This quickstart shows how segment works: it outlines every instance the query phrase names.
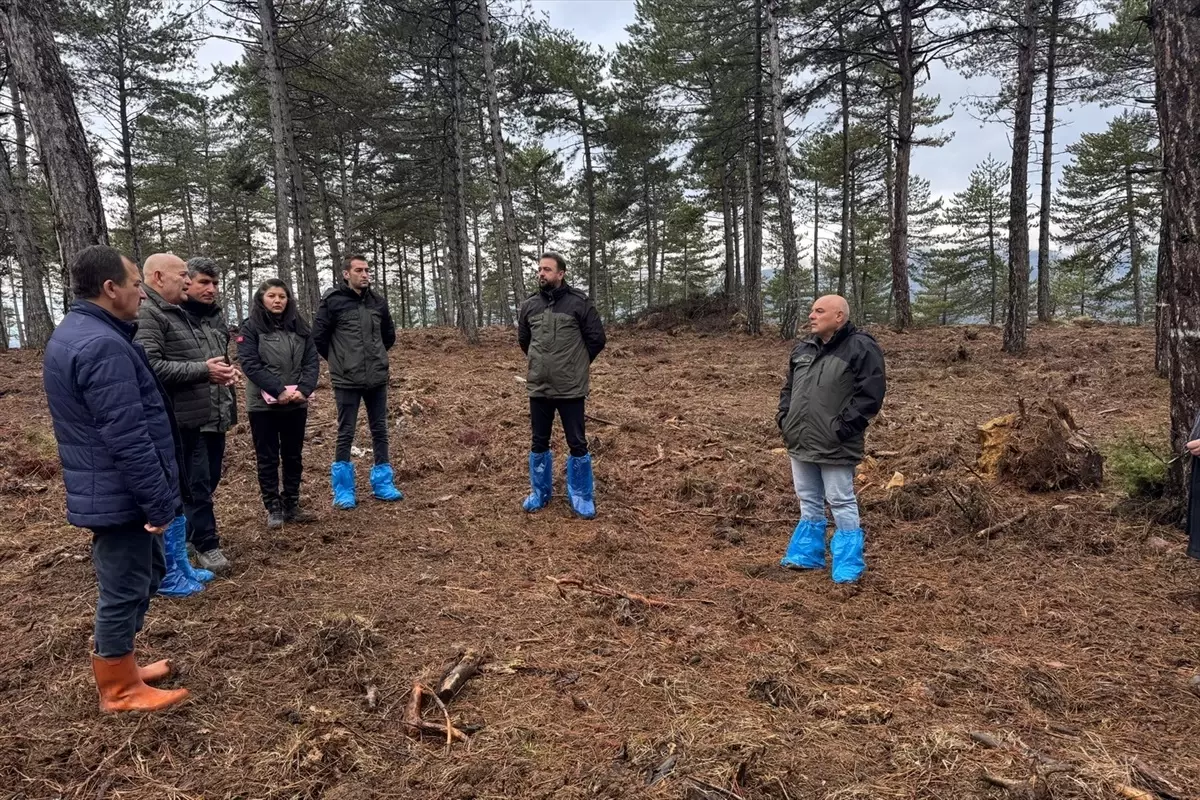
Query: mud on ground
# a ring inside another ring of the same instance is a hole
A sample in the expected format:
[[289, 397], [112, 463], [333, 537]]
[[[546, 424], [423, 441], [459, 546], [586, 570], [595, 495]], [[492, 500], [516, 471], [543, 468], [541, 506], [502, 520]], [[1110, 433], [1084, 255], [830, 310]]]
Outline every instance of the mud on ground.
[[[1038, 329], [1026, 359], [1002, 356], [998, 331], [955, 329], [879, 337], [888, 357], [890, 393], [872, 433], [861, 484], [870, 569], [857, 593], [835, 589], [826, 573], [791, 573], [776, 566], [798, 514], [773, 418], [789, 345], [769, 339], [640, 330], [616, 333], [594, 368], [591, 424], [600, 516], [590, 523], [572, 519], [561, 496], [535, 517], [521, 514], [528, 430], [521, 354], [510, 331], [486, 330], [483, 347], [469, 348], [450, 331], [404, 332], [393, 353], [393, 457], [406, 500], [390, 507], [365, 498], [351, 514], [331, 511], [327, 472], [335, 432], [328, 386], [313, 403], [305, 491], [319, 523], [268, 533], [258, 498], [246, 426], [233, 434], [217, 512], [235, 573], [189, 601], [155, 600], [139, 645], [144, 658], [173, 657], [195, 699], [172, 714], [110, 718], [99, 714], [88, 659], [94, 590], [86, 535], [64, 524], [62, 490], [35, 356], [14, 353], [0, 360], [0, 749], [0, 797], [13, 798], [733, 798], [1113, 798], [1153, 782], [1131, 764], [1157, 771], [1185, 798], [1200, 790], [1200, 700], [1188, 683], [1200, 667], [1200, 591], [1179, 532], [1123, 510], [1118, 489], [1034, 495], [975, 476], [976, 424], [1016, 409], [1017, 397], [1057, 397], [1102, 446], [1131, 430], [1153, 441], [1166, 421], [1166, 386], [1154, 376], [1152, 332], [1100, 327]], [[468, 746], [406, 739], [400, 724], [411, 683], [467, 646], [488, 652], [490, 663], [447, 708], [456, 726], [482, 725]], [[655, 606], [554, 585], [547, 577], [571, 577], [667, 602]], [[1027, 518], [988, 537], [975, 535], [1024, 511]], [[984, 773], [1011, 782], [1006, 790], [981, 780]], [[884, 489], [898, 471], [905, 486]]]

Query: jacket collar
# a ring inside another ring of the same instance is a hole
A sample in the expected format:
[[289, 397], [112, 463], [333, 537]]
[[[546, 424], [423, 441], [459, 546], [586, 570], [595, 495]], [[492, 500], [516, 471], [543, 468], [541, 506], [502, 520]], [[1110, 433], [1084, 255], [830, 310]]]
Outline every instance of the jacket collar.
[[372, 286], [368, 286], [360, 293], [351, 288], [345, 280], [343, 279], [338, 289], [338, 291], [356, 300], [364, 302], [373, 296]]
[[186, 297], [181, 306], [184, 310], [199, 318], [219, 316], [220, 310], [220, 306], [216, 303], [205, 303]]
[[855, 332], [856, 328], [852, 322], [848, 321], [832, 336], [828, 343], [822, 342], [819, 336], [813, 335], [810, 340], [818, 349], [824, 351], [833, 349], [839, 345]]
[[167, 302], [158, 292], [144, 282], [143, 287], [147, 297], [147, 302], [150, 302], [163, 311], [171, 311], [182, 312], [181, 306]]
[[539, 288], [539, 293], [549, 300], [557, 301], [563, 297], [569, 291], [569, 287], [565, 280], [556, 288], [552, 289], [545, 287]]
[[73, 313], [77, 313], [97, 319], [112, 327], [128, 340], [132, 341], [138, 327], [136, 322], [127, 322], [116, 317], [105, 309], [95, 303], [85, 300], [76, 300], [69, 309]]

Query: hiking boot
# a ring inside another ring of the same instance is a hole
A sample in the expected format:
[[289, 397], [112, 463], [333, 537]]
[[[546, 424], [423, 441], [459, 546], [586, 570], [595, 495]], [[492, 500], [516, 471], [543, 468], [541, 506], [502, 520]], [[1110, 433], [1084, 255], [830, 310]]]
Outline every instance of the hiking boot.
[[283, 516], [286, 523], [305, 524], [317, 521], [317, 515], [305, 509], [296, 504], [290, 504], [284, 508]]
[[269, 529], [278, 529], [283, 527], [285, 520], [284, 512], [278, 509], [272, 509], [268, 511], [266, 527]]
[[223, 573], [228, 571], [232, 568], [230, 563], [219, 547], [205, 552], [197, 553], [197, 562], [204, 568], [216, 573]]

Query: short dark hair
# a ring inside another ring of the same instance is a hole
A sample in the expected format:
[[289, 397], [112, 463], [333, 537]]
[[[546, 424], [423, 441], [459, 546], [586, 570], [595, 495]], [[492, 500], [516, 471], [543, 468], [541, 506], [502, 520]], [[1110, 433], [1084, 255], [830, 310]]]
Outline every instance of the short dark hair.
[[219, 271], [217, 262], [209, 257], [198, 256], [189, 259], [187, 262], [189, 277], [194, 279], [199, 274], [203, 274], [216, 281], [219, 279]]
[[565, 258], [557, 252], [553, 251], [546, 251], [540, 256], [539, 261], [547, 259], [551, 259], [555, 261], [559, 272], [565, 272], [567, 264]]
[[77, 299], [86, 300], [95, 299], [103, 294], [103, 287], [106, 282], [111, 280], [115, 285], [122, 286], [126, 284], [127, 274], [123, 255], [115, 248], [105, 245], [92, 245], [78, 252], [71, 263], [70, 270], [72, 292]]
[[365, 255], [358, 253], [353, 253], [345, 257], [343, 261], [343, 271], [349, 271], [351, 267], [352, 262], [357, 261], [362, 261], [366, 263], [369, 263]]

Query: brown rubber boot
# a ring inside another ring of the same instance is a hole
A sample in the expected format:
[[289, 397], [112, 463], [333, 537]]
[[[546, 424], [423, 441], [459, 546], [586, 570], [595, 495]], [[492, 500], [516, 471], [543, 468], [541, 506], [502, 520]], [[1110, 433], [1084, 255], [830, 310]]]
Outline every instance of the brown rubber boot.
[[169, 677], [174, 670], [170, 661], [163, 659], [147, 665], [138, 667], [138, 675], [141, 680], [147, 684], [159, 682]]
[[157, 711], [186, 700], [189, 694], [187, 689], [161, 690], [148, 686], [140, 677], [134, 654], [130, 653], [120, 658], [108, 659], [93, 655], [92, 659], [93, 669], [100, 696], [100, 708], [106, 712], [143, 711]]

